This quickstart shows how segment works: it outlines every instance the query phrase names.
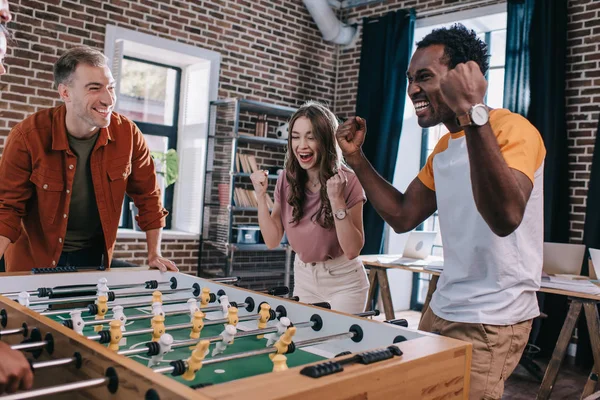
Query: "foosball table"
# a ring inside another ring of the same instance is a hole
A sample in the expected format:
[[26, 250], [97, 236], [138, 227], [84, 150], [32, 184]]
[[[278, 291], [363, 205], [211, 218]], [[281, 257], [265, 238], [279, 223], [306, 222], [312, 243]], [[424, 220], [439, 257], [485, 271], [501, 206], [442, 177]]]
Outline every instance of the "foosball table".
[[120, 399], [439, 399], [468, 398], [471, 344], [358, 316], [344, 314], [266, 293], [247, 290], [223, 283], [182, 274], [120, 269], [100, 272], [62, 273], [0, 277], [0, 339], [15, 349], [27, 352], [35, 377], [34, 389], [0, 397], [5, 400], [49, 396], [53, 398]]

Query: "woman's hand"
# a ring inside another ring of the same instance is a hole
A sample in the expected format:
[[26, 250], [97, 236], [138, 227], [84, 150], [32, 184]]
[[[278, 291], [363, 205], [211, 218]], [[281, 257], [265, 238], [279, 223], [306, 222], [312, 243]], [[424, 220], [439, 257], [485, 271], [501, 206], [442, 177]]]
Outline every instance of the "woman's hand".
[[257, 198], [263, 197], [266, 195], [268, 184], [268, 180], [267, 178], [268, 172], [264, 170], [258, 170], [251, 174], [250, 176]]
[[332, 206], [335, 204], [345, 203], [344, 197], [344, 193], [347, 183], [347, 178], [345, 173], [340, 169], [339, 172], [327, 180], [327, 191], [328, 197]]

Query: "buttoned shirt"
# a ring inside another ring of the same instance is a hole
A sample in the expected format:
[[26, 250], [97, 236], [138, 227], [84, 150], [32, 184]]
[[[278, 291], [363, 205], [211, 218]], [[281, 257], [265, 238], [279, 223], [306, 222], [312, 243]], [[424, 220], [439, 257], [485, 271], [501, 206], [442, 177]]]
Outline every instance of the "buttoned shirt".
[[[0, 163], [0, 235], [7, 237], [12, 243], [5, 252], [6, 271], [26, 271], [36, 267], [52, 267], [56, 265], [61, 254], [67, 226], [72, 186], [77, 164], [77, 157], [69, 148], [65, 121], [66, 107], [63, 105], [37, 112], [15, 126], [8, 135]], [[152, 158], [142, 133], [133, 122], [113, 111], [109, 127], [100, 129], [98, 138], [90, 156], [90, 167], [96, 201], [101, 222], [105, 245], [105, 265], [109, 267], [114, 247], [125, 193], [129, 194], [139, 209], [138, 224], [143, 231], [165, 227], [167, 211], [163, 207]]]

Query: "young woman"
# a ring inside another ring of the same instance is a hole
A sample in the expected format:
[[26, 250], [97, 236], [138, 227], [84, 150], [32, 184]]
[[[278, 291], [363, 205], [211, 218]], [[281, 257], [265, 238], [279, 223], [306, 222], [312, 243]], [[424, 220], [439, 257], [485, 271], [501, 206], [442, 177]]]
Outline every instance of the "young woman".
[[277, 180], [273, 209], [270, 214], [267, 204], [267, 171], [257, 171], [250, 176], [258, 199], [258, 215], [260, 228], [266, 244], [270, 249], [278, 246], [285, 232], [291, 246], [296, 253], [294, 265], [295, 294], [302, 302], [309, 303], [328, 301], [333, 309], [349, 313], [364, 312], [369, 286], [366, 273], [361, 261], [357, 258], [364, 244], [363, 216], [363, 205], [366, 199], [363, 189], [354, 173], [344, 165], [335, 137], [338, 124], [335, 115], [320, 103], [310, 102], [302, 106], [292, 117], [289, 124], [290, 130], [284, 170]]

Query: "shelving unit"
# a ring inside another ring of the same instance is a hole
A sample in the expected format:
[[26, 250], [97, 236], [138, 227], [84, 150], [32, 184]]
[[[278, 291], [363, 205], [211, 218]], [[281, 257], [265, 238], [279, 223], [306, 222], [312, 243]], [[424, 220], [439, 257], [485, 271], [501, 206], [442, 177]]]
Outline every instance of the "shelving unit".
[[[239, 205], [234, 203], [234, 189], [238, 187], [248, 189], [252, 187], [249, 173], [236, 170], [236, 156], [241, 152], [250, 153], [255, 156], [257, 163], [261, 169], [282, 169], [287, 141], [275, 137], [274, 133], [277, 126], [289, 120], [295, 109], [246, 99], [234, 98], [210, 102], [209, 131], [207, 147], [203, 216], [201, 235], [198, 274], [204, 276], [238, 276], [260, 278], [265, 285], [282, 284], [290, 287], [291, 279], [292, 250], [288, 244], [281, 244], [278, 248], [270, 250], [263, 244], [249, 244], [233, 243], [232, 228], [237, 225], [258, 225], [257, 208]], [[267, 115], [269, 128], [265, 137], [248, 136], [255, 132], [256, 121], [260, 115]], [[248, 260], [250, 255], [259, 260], [262, 252], [266, 255], [279, 254], [277, 261], [281, 260], [281, 266], [277, 266], [278, 262], [257, 262], [255, 266]], [[278, 175], [272, 173], [268, 175], [269, 191], [271, 198]], [[247, 287], [258, 288], [250, 283]], [[270, 165], [265, 165], [267, 159]]]

